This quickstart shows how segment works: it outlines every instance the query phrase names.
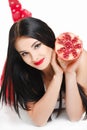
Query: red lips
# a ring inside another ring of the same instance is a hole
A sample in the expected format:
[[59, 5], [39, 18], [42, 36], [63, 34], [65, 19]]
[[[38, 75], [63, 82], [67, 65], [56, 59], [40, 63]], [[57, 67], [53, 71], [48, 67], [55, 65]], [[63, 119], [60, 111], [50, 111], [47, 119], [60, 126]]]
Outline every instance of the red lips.
[[38, 61], [39, 62], [34, 62], [35, 65], [39, 65], [43, 63], [44, 59], [44, 58]]

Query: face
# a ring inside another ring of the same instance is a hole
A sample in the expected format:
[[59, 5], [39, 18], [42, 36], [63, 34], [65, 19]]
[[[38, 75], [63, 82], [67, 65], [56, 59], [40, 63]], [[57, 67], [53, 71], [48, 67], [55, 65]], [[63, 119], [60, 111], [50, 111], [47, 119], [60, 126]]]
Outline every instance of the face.
[[47, 68], [49, 65], [51, 61], [51, 57], [53, 50], [45, 45], [39, 41], [35, 39], [31, 38], [21, 37], [23, 38], [18, 38], [15, 44], [15, 47], [18, 52], [22, 58], [24, 62], [33, 67], [39, 70], [43, 70]]

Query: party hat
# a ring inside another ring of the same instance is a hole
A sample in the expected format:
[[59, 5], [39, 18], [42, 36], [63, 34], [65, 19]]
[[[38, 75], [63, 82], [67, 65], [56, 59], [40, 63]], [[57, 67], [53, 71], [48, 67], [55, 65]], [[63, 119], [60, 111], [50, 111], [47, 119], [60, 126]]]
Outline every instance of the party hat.
[[[32, 17], [32, 13], [29, 11], [25, 9], [23, 9], [21, 3], [17, 0], [8, 0], [10, 9], [11, 9], [12, 17], [14, 22], [16, 22], [24, 18], [28, 17]], [[2, 74], [0, 78], [0, 86], [2, 86], [4, 77], [5, 75], [6, 62], [5, 61], [4, 67], [2, 71]], [[11, 87], [10, 85], [11, 89], [10, 87], [11, 93], [11, 102], [13, 102], [13, 94], [12, 96], [13, 90], [13, 86], [11, 80], [10, 81]], [[8, 89], [6, 91], [6, 98], [8, 98]], [[8, 88], [8, 86], [6, 87]]]
[[14, 22], [16, 22], [24, 18], [28, 17], [32, 17], [32, 13], [29, 11], [25, 9], [23, 9], [21, 3], [17, 0], [8, 0], [10, 9], [11, 9], [12, 17]]

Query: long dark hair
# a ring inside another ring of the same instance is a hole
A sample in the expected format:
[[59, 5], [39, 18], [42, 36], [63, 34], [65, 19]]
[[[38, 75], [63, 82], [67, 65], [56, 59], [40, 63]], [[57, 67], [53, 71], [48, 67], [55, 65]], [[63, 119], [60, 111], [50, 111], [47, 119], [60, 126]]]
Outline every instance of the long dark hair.
[[2, 82], [0, 95], [0, 99], [7, 104], [11, 105], [9, 106], [14, 106], [15, 111], [19, 114], [19, 107], [21, 106], [23, 109], [28, 110], [26, 103], [28, 102], [37, 101], [42, 97], [45, 92], [44, 90], [44, 86], [43, 81], [41, 76], [41, 72], [39, 70], [35, 69], [28, 65], [23, 61], [21, 57], [18, 53], [15, 48], [15, 43], [18, 37], [30, 37], [36, 39], [40, 41], [47, 46], [54, 49], [55, 37], [55, 35], [51, 28], [44, 22], [39, 19], [31, 17], [29, 17], [21, 20], [13, 24], [9, 32], [9, 40], [7, 56], [6, 61], [3, 72], [2, 78]]
[[[7, 104], [11, 105], [9, 106], [14, 106], [15, 111], [19, 114], [19, 107], [21, 106], [23, 109], [28, 110], [30, 110], [29, 109], [26, 104], [28, 102], [38, 101], [44, 94], [45, 93], [44, 86], [42, 78], [41, 73], [39, 70], [35, 69], [28, 65], [23, 61], [21, 57], [16, 50], [14, 46], [16, 41], [18, 37], [30, 37], [36, 39], [40, 41], [47, 46], [54, 49], [55, 45], [55, 35], [51, 28], [44, 22], [39, 19], [31, 17], [30, 18], [26, 18], [21, 20], [20, 21], [13, 24], [9, 32], [9, 40], [7, 56], [6, 61], [3, 72], [2, 78], [2, 82], [0, 96], [1, 101], [6, 103]], [[82, 89], [80, 85], [78, 85], [79, 91], [84, 105], [86, 109], [86, 114], [87, 112], [87, 98]], [[59, 114], [61, 112], [62, 104], [62, 91], [65, 91], [65, 86], [64, 82], [65, 82], [63, 79], [62, 86], [60, 92], [60, 101], [58, 111]]]

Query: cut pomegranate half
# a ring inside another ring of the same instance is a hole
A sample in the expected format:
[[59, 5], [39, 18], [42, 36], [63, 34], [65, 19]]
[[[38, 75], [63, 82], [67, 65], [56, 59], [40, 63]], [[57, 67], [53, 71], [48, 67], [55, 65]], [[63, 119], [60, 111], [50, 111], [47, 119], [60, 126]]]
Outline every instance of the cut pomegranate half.
[[59, 58], [60, 58], [65, 61], [70, 61], [78, 58], [80, 55], [83, 49], [83, 44], [81, 39], [80, 41], [80, 38], [74, 34], [70, 32], [67, 32], [60, 34], [57, 38], [55, 42], [55, 50]]

